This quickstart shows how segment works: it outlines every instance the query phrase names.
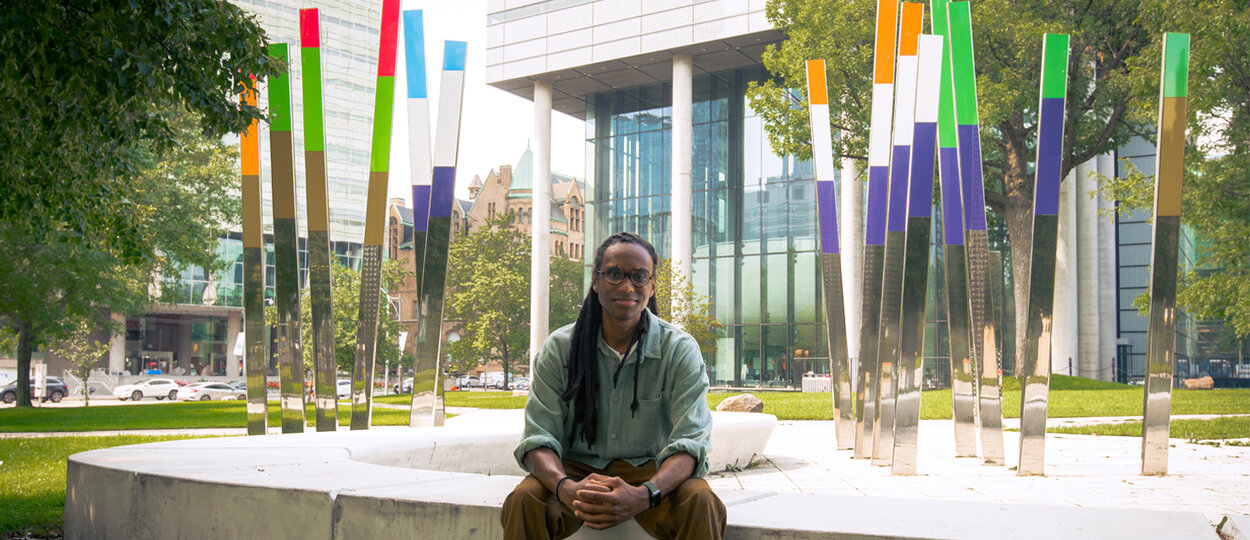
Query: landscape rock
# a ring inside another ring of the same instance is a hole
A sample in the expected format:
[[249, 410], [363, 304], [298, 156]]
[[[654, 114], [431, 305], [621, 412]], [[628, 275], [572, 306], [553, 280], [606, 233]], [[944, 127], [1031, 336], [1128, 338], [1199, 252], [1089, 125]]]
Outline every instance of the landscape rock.
[[1185, 379], [1183, 383], [1186, 389], [1213, 389], [1213, 379], [1209, 376], [1204, 376], [1206, 377]]
[[762, 413], [764, 409], [764, 404], [760, 399], [751, 394], [743, 394], [725, 399], [717, 406], [717, 411], [744, 412]]

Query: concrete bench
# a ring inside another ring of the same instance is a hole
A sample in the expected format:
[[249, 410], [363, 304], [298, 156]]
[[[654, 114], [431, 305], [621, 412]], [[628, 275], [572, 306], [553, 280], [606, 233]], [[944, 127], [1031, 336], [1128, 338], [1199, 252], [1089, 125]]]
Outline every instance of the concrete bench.
[[[445, 428], [376, 428], [364, 431], [182, 440], [97, 450], [69, 457], [65, 526], [66, 538], [208, 538], [327, 539], [383, 538], [500, 539], [499, 507], [523, 474], [510, 455], [519, 435], [516, 412], [488, 416], [467, 415], [451, 420]], [[1215, 537], [1211, 527], [1200, 513], [1086, 508], [724, 490], [717, 492], [729, 508], [729, 538], [751, 539], [864, 538], [1186, 538]], [[713, 470], [746, 465], [762, 451], [776, 423], [770, 415], [714, 412]], [[634, 538], [643, 533], [635, 522], [603, 532], [582, 528], [578, 534], [588, 538]]]

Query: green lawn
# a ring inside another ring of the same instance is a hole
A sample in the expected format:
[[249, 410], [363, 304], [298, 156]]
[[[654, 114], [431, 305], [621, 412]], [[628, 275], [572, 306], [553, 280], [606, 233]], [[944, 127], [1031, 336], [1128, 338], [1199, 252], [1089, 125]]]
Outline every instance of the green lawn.
[[72, 454], [100, 448], [186, 438], [175, 436], [113, 436], [109, 437], [60, 437], [25, 439], [0, 439], [0, 477], [4, 478], [0, 488], [0, 537], [49, 536], [63, 528], [66, 482], [67, 457]]
[[[85, 431], [114, 430], [215, 428], [243, 428], [247, 426], [245, 401], [207, 401], [203, 402], [181, 402], [146, 405], [101, 406], [80, 408], [10, 408], [0, 410], [0, 432]], [[372, 416], [372, 425], [408, 425], [409, 411], [375, 407]], [[268, 426], [281, 426], [281, 409], [277, 402], [271, 401], [268, 405]], [[350, 425], [350, 403], [340, 402], [338, 407], [339, 425]], [[306, 405], [306, 419], [309, 426], [315, 426], [316, 413], [313, 404]]]
[[[1202, 440], [1241, 438], [1250, 438], [1250, 417], [1240, 416], [1218, 418], [1206, 420], [1192, 419], [1175, 419], [1170, 422], [1170, 438], [1182, 438], [1193, 441]], [[1072, 427], [1052, 427], [1047, 430], [1052, 433], [1087, 434], [1110, 436], [1123, 436], [1142, 437], [1142, 422], [1126, 422], [1122, 423]]]

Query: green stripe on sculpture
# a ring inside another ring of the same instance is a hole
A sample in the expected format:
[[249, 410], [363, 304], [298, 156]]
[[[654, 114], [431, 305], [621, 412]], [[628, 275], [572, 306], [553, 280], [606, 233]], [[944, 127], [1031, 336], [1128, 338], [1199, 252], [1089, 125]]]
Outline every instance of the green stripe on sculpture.
[[[391, 124], [389, 120], [392, 116], [394, 88], [394, 77], [378, 77], [375, 101], [375, 117], [372, 141], [370, 164], [370, 172], [387, 172], [389, 165], [389, 156], [391, 132]], [[380, 121], [376, 119], [386, 119], [386, 121]]]
[[[289, 92], [269, 92], [270, 131], [291, 131], [291, 105]], [[269, 54], [283, 64], [287, 63], [289, 58], [288, 51], [288, 45], [284, 43], [277, 43], [269, 45]], [[289, 88], [289, 69], [283, 69], [279, 74], [272, 77], [269, 84]]]
[[305, 123], [304, 128], [305, 132], [304, 143], [306, 151], [324, 151], [323, 95], [321, 84], [321, 64], [320, 49], [315, 47], [302, 47], [301, 52], [301, 58], [303, 94], [304, 101], [303, 105], [306, 110], [304, 115]]
[[942, 68], [940, 80], [940, 88], [938, 126], [938, 147], [953, 148], [957, 146], [957, 136], [955, 128], [955, 115], [952, 83], [951, 60], [951, 51], [946, 7], [950, 0], [931, 0], [931, 12], [933, 33], [944, 37], [942, 56]]
[[1162, 98], [1187, 98], [1187, 79], [1190, 44], [1190, 34], [1178, 33], [1166, 33], [1165, 38], [1166, 46], [1164, 52]]
[[1066, 98], [1067, 79], [1066, 72], [1070, 37], [1066, 34], [1046, 34], [1043, 66], [1049, 66], [1050, 72], [1044, 72], [1042, 78], [1042, 98]]
[[955, 91], [955, 107], [956, 120], [959, 125], [978, 125], [974, 67], [969, 2], [950, 2], [948, 6], [948, 25], [950, 36], [952, 58], [968, 59], [968, 61], [956, 62], [952, 61], [953, 86], [964, 91]]

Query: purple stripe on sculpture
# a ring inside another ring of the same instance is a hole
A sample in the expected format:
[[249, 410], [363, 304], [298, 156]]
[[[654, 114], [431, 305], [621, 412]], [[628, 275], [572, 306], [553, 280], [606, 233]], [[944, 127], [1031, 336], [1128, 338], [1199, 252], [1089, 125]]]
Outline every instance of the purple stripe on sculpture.
[[816, 184], [822, 253], [833, 254], [839, 254], [839, 241], [837, 223], [837, 214], [835, 181], [817, 181]]
[[428, 224], [431, 186], [419, 185], [412, 186], [413, 196], [413, 217], [414, 221], [413, 226], [415, 232], [426, 232]]
[[931, 217], [934, 163], [936, 148], [936, 123], [930, 122], [919, 122], [914, 125], [914, 137], [911, 156], [912, 160], [910, 166], [911, 176], [909, 184], [908, 217]]
[[888, 180], [889, 166], [869, 166], [869, 185], [867, 206], [865, 210], [866, 218], [865, 245], [884, 245], [887, 203], [887, 196], [886, 192]]
[[454, 190], [455, 167], [440, 167], [436, 166], [433, 170], [433, 185], [430, 198], [430, 218], [451, 218]]
[[1035, 215], [1057, 215], [1061, 165], [1065, 98], [1042, 98], [1041, 108], [1036, 173], [1035, 198]]
[[961, 177], [961, 188], [963, 196], [965, 221], [965, 229], [970, 230], [986, 230], [986, 223], [982, 171], [981, 153], [979, 145], [979, 129], [976, 124], [970, 125], [958, 125], [959, 158]]
[[890, 180], [889, 189], [889, 207], [888, 230], [892, 232], [904, 232], [906, 228], [906, 217], [907, 213], [906, 204], [907, 183], [909, 175], [908, 164], [910, 146], [894, 146], [889, 173]]
[[964, 245], [963, 228], [962, 195], [960, 189], [958, 157], [958, 150], [954, 147], [941, 147], [939, 151], [939, 178], [941, 186], [942, 200], [943, 235], [945, 245]]

